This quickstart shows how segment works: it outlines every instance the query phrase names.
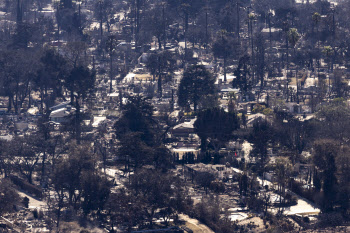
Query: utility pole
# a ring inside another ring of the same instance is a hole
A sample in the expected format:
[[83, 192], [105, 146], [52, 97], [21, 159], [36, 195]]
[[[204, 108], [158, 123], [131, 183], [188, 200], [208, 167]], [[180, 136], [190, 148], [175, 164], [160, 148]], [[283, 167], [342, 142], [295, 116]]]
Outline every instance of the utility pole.
[[165, 51], [166, 45], [166, 26], [165, 11], [165, 2], [163, 2], [162, 5], [162, 12], [163, 28], [163, 38], [164, 42], [163, 43], [164, 49]]
[[206, 31], [205, 30], [206, 38], [205, 46], [207, 53], [208, 51], [207, 52], [208, 44], [208, 0], [206, 3], [206, 8], [205, 23], [206, 27], [205, 29]]
[[240, 9], [239, 4], [237, 0], [236, 6], [237, 22], [236, 28], [237, 38], [240, 39], [240, 13], [239, 15]]
[[102, 0], [99, 0], [100, 10], [100, 36], [101, 42], [102, 44], [103, 30], [103, 23], [102, 8]]
[[78, 9], [79, 23], [79, 30], [80, 32], [82, 28], [81, 25], [81, 4], [82, 4], [81, 0], [79, 0], [78, 3]]

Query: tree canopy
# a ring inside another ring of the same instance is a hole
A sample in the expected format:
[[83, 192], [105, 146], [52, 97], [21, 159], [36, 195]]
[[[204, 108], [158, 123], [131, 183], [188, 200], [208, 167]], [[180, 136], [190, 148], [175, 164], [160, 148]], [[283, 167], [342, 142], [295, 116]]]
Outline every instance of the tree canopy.
[[219, 150], [221, 145], [222, 147], [225, 143], [233, 137], [233, 131], [239, 128], [239, 121], [237, 115], [233, 112], [227, 112], [221, 108], [211, 108], [213, 109], [208, 109], [198, 112], [197, 119], [194, 124], [195, 131], [201, 139], [201, 146], [205, 151], [207, 144], [207, 139], [209, 142], [214, 147], [215, 151]]
[[178, 104], [182, 107], [188, 109], [190, 105], [194, 104], [193, 105], [194, 110], [196, 111], [198, 105], [201, 98], [208, 95], [214, 95], [216, 92], [214, 84], [215, 83], [215, 79], [211, 73], [207, 71], [205, 67], [200, 65], [195, 65], [188, 68], [184, 73], [179, 85], [178, 94]]

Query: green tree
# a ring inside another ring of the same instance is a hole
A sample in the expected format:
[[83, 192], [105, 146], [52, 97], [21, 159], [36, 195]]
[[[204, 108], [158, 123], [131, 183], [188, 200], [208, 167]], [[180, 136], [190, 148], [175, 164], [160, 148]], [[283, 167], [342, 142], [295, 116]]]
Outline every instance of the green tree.
[[236, 52], [235, 49], [235, 42], [230, 36], [227, 31], [223, 30], [222, 30], [218, 32], [217, 38], [214, 43], [213, 46], [213, 53], [215, 57], [224, 59], [223, 60], [224, 76], [224, 82], [228, 81], [227, 80], [226, 74], [227, 60]]
[[123, 107], [123, 114], [121, 118], [114, 124], [114, 128], [116, 131], [116, 136], [119, 140], [123, 138], [126, 134], [131, 133], [138, 133], [143, 141], [149, 146], [152, 146], [158, 143], [159, 144], [158, 136], [155, 130], [158, 127], [156, 122], [153, 117], [153, 106], [144, 98], [140, 96], [136, 96], [132, 97], [129, 97], [127, 103]]
[[41, 141], [38, 141], [36, 137], [31, 137], [27, 136], [23, 138], [16, 137], [13, 141], [12, 139], [11, 143], [10, 152], [14, 158], [13, 160], [16, 170], [25, 177], [30, 184], [34, 183], [33, 182], [33, 175], [41, 157], [39, 148]]
[[165, 147], [161, 145], [148, 145], [142, 138], [142, 134], [140, 132], [136, 132], [132, 133], [127, 133], [120, 139], [120, 143], [117, 152], [121, 160], [125, 166], [125, 172], [129, 172], [138, 170], [145, 165], [154, 165], [156, 169], [161, 169], [164, 171], [172, 167], [172, 157], [170, 151]]
[[346, 215], [350, 209], [350, 148], [347, 146], [341, 146], [340, 151], [336, 158], [337, 176], [339, 184], [339, 188], [337, 194], [337, 204], [340, 205], [340, 206], [342, 213]]
[[284, 21], [282, 25], [282, 29], [284, 33], [285, 38], [286, 50], [286, 62], [287, 72], [289, 69], [289, 41], [288, 34], [290, 27], [289, 23], [286, 19], [286, 21]]
[[162, 145], [155, 148], [154, 148], [153, 152], [153, 156], [152, 161], [156, 169], [157, 169], [161, 170], [165, 172], [166, 171], [173, 166], [173, 158], [169, 150], [169, 149]]
[[239, 185], [240, 195], [244, 195], [245, 196], [247, 194], [248, 186], [249, 179], [247, 174], [245, 173], [247, 172], [245, 172], [241, 174], [239, 178]]
[[274, 131], [276, 134], [276, 138], [278, 142], [282, 145], [288, 154], [290, 154], [290, 158], [293, 164], [300, 160], [300, 155], [303, 151], [312, 141], [314, 135], [315, 127], [311, 122], [307, 121], [299, 121], [298, 119], [294, 119], [292, 115], [288, 115], [284, 118], [284, 122], [282, 119], [276, 119], [274, 123]]
[[72, 42], [69, 42], [62, 48], [64, 52], [64, 57], [67, 62], [68, 68], [71, 69], [75, 69], [79, 67], [84, 67], [87, 65], [86, 61], [87, 43], [86, 43], [82, 41], [76, 41]]
[[207, 193], [208, 189], [212, 183], [215, 179], [215, 177], [212, 173], [206, 172], [201, 172], [195, 176], [195, 179], [196, 183], [203, 187], [205, 190], [207, 195]]
[[[344, 73], [343, 71], [339, 69], [335, 69], [333, 72], [334, 77], [333, 79], [332, 86], [332, 90], [335, 94], [337, 98], [345, 98], [347, 95], [348, 97], [349, 89], [349, 88], [345, 79], [344, 78]], [[331, 66], [332, 68], [332, 65]]]
[[149, 170], [141, 170], [134, 174], [131, 178], [131, 182], [130, 189], [132, 193], [136, 198], [140, 200], [141, 210], [145, 217], [145, 220], [149, 223], [151, 228], [153, 225], [153, 218], [157, 212], [169, 207], [171, 198], [173, 195], [173, 190], [171, 187], [173, 183], [171, 176], [160, 172], [156, 170]]
[[68, 41], [76, 41], [78, 37], [81, 40], [86, 40], [87, 38], [85, 34], [84, 36], [84, 28], [88, 25], [86, 15], [81, 13], [82, 12], [77, 12], [72, 8], [58, 7], [57, 11], [56, 12], [56, 18], [58, 26], [57, 35], [59, 41], [60, 39], [60, 31], [63, 30], [67, 32], [68, 38], [67, 36]]
[[279, 184], [280, 204], [282, 204], [282, 196], [284, 197], [283, 200], [285, 200], [285, 189], [287, 184], [288, 184], [292, 171], [292, 167], [291, 163], [289, 159], [285, 157], [277, 157], [275, 161], [275, 167], [274, 167], [277, 179]]
[[344, 130], [350, 128], [349, 122], [350, 112], [346, 105], [343, 98], [338, 98], [328, 103], [323, 105], [319, 110], [316, 115], [320, 121], [318, 129], [318, 135], [322, 138], [330, 138], [341, 141], [346, 142], [350, 137], [348, 130]]
[[331, 57], [333, 56], [334, 52], [333, 48], [330, 46], [324, 46], [323, 51], [322, 49], [322, 53], [326, 56], [326, 59], [325, 59], [328, 65], [328, 73], [331, 69], [333, 72], [333, 65], [331, 65], [332, 60]]
[[221, 108], [214, 108], [212, 109], [207, 109], [202, 111], [198, 113], [197, 118], [194, 124], [195, 131], [201, 139], [201, 144], [202, 150], [206, 151], [207, 143], [208, 139], [210, 143], [214, 148], [217, 153], [221, 147], [225, 145], [225, 143], [233, 137], [233, 131], [239, 128], [239, 121], [237, 115], [233, 112], [227, 112]]
[[14, 205], [18, 204], [20, 200], [20, 198], [12, 183], [7, 179], [1, 179], [0, 182], [0, 214], [5, 214], [14, 211]]
[[158, 91], [159, 97], [162, 97], [162, 76], [172, 72], [175, 70], [176, 64], [176, 60], [174, 56], [171, 52], [167, 51], [162, 51], [162, 52], [155, 54], [151, 54], [148, 58], [146, 62], [146, 66], [153, 76], [155, 80], [155, 76], [158, 72]]
[[171, 156], [168, 150], [162, 144], [162, 136], [157, 122], [153, 117], [153, 107], [146, 99], [140, 96], [130, 97], [127, 103], [123, 107], [123, 115], [114, 125], [116, 137], [120, 142], [117, 152], [125, 166], [125, 172], [129, 172], [132, 170], [136, 170], [147, 164], [152, 164], [157, 167], [165, 170], [172, 166]]
[[265, 40], [262, 34], [259, 33], [257, 36], [256, 41], [256, 65], [257, 75], [260, 81], [260, 85], [261, 89], [263, 88], [264, 84], [265, 73], [267, 69], [266, 68], [267, 64], [265, 60]]
[[61, 164], [58, 165], [52, 174], [51, 180], [51, 184], [54, 191], [54, 193], [53, 197], [52, 197], [49, 192], [47, 204], [48, 203], [49, 210], [53, 212], [53, 213], [56, 218], [56, 225], [57, 231], [58, 231], [60, 224], [62, 212], [62, 209], [68, 204], [64, 201], [68, 198], [66, 193], [68, 189], [67, 184], [66, 178], [67, 178], [64, 170], [64, 166], [61, 166]]
[[109, 35], [106, 41], [106, 50], [108, 53], [109, 54], [110, 72], [109, 77], [110, 75], [110, 88], [109, 92], [112, 93], [112, 81], [114, 77], [113, 62], [113, 57], [116, 51], [116, 47], [118, 42], [117, 37], [114, 35]]
[[[222, 29], [230, 33], [235, 32], [236, 34], [239, 33], [239, 30], [237, 30], [239, 26], [236, 24], [239, 24], [238, 21], [237, 15], [234, 15], [238, 13], [237, 10], [238, 1], [237, 0], [237, 5], [232, 2], [228, 2], [225, 6], [221, 7], [220, 11], [218, 15], [218, 19], [217, 20]], [[232, 14], [232, 12], [235, 12], [235, 14]]]
[[72, 8], [73, 7], [72, 0], [60, 0], [60, 2], [63, 8]]
[[[114, 17], [117, 12], [117, 5], [111, 0], [104, 0], [102, 1], [95, 1], [94, 4], [94, 15], [96, 19], [100, 21], [101, 24], [100, 27], [102, 26], [102, 23], [106, 23], [108, 33], [109, 32], [110, 32], [111, 25], [115, 22], [115, 18]], [[102, 34], [102, 28], [100, 28], [101, 32]]]
[[95, 72], [89, 69], [82, 66], [78, 66], [80, 67], [73, 68], [70, 73], [67, 77], [65, 81], [65, 86], [70, 92], [71, 100], [71, 104], [76, 107], [74, 123], [75, 127], [75, 137], [78, 143], [80, 143], [81, 129], [81, 104], [86, 98], [92, 94], [94, 90], [95, 76]]
[[168, 24], [169, 18], [166, 14], [166, 4], [164, 1], [162, 4], [158, 4], [152, 9], [148, 12], [146, 13], [149, 13], [145, 16], [148, 17], [149, 23], [147, 29], [149, 29], [156, 38], [157, 38], [158, 42], [158, 49], [161, 50], [162, 48], [162, 42], [163, 44], [164, 50], [166, 46], [166, 29]]
[[289, 44], [293, 47], [294, 51], [294, 57], [296, 53], [295, 51], [295, 47], [300, 38], [300, 36], [297, 29], [295, 28], [290, 28], [288, 32], [288, 38]]
[[272, 138], [272, 132], [273, 134], [272, 128], [270, 124], [267, 120], [260, 118], [253, 124], [253, 129], [249, 137], [249, 141], [254, 144], [253, 145], [253, 154], [260, 158], [260, 165], [263, 169], [267, 161], [267, 150]]
[[184, 73], [179, 85], [178, 94], [178, 103], [181, 107], [188, 108], [192, 103], [194, 107], [194, 111], [197, 111], [197, 107], [201, 98], [206, 95], [214, 95], [216, 92], [214, 82], [215, 84], [215, 79], [210, 72], [206, 70], [204, 66], [199, 65], [195, 65], [188, 68]]
[[336, 192], [335, 192], [338, 181], [336, 177], [336, 173], [337, 169], [335, 161], [340, 149], [340, 145], [335, 141], [324, 139], [315, 141], [314, 145], [313, 162], [318, 170], [321, 174], [322, 188], [324, 196], [321, 204], [322, 210], [326, 212], [328, 211], [332, 211], [336, 196]]
[[318, 27], [319, 23], [321, 20], [321, 16], [318, 12], [314, 12], [316, 13], [313, 13], [312, 18], [313, 24], [314, 22], [314, 26], [316, 26], [316, 35], [318, 35]]
[[152, 160], [153, 152], [152, 147], [148, 146], [142, 139], [142, 134], [138, 132], [133, 132], [135, 133], [130, 133], [124, 134], [120, 141], [120, 145], [118, 149], [118, 154], [121, 158], [119, 159], [124, 162], [125, 168], [125, 172], [128, 172], [139, 169], [146, 164], [150, 164]]
[[13, 36], [13, 42], [12, 47], [17, 49], [20, 48], [24, 49], [28, 47], [28, 44], [32, 41], [33, 33], [33, 25], [30, 24], [25, 22], [17, 22], [17, 25], [15, 33]]
[[111, 183], [106, 177], [103, 177], [98, 174], [89, 172], [82, 173], [81, 189], [81, 193], [82, 201], [81, 206], [85, 215], [86, 215], [92, 211], [97, 211], [97, 215], [100, 215], [100, 213], [103, 209], [108, 199], [110, 193]]
[[[253, 60], [253, 65], [254, 63], [254, 57], [255, 57], [254, 53], [254, 49], [253, 26], [254, 21], [256, 21], [256, 15], [253, 13], [249, 13], [249, 7], [248, 10], [248, 33], [249, 41], [251, 48], [251, 56]], [[253, 71], [253, 75], [254, 77], [254, 73]]]
[[13, 144], [8, 142], [8, 141], [1, 139], [0, 142], [0, 174], [4, 175], [5, 178], [7, 178], [11, 173], [13, 169], [13, 166], [11, 158], [12, 157], [11, 148], [11, 144]]
[[111, 227], [111, 232], [113, 232], [114, 226], [124, 226], [124, 222], [127, 227], [127, 232], [130, 233], [133, 227], [138, 225], [138, 224], [142, 223], [142, 218], [143, 214], [141, 209], [141, 205], [138, 199], [127, 190], [125, 189], [119, 189], [115, 192], [112, 192], [109, 196], [107, 203], [105, 205], [106, 216], [106, 220], [110, 223]]
[[148, 70], [153, 77], [153, 81], [155, 81], [155, 77], [157, 73], [158, 69], [158, 58], [157, 54], [152, 53], [147, 59], [146, 62], [146, 66]]
[[[91, 173], [95, 172], [96, 162], [95, 158], [92, 152], [92, 148], [88, 145], [80, 145], [72, 143], [68, 151], [68, 156], [57, 161], [57, 164], [51, 178], [52, 182], [51, 183], [59, 196], [63, 198], [67, 196], [68, 204], [78, 208], [78, 203], [80, 202], [82, 193], [82, 177], [85, 172]], [[64, 203], [59, 203], [62, 209]]]
[[243, 95], [246, 95], [251, 89], [253, 85], [254, 81], [251, 74], [252, 72], [252, 68], [250, 64], [250, 57], [247, 55], [245, 55], [239, 59], [239, 63], [237, 69], [234, 71], [234, 75], [237, 77], [233, 80], [232, 84], [234, 88], [239, 88]]
[[[33, 80], [35, 76], [36, 71], [38, 67], [38, 59], [37, 54], [33, 51], [17, 49], [18, 50], [4, 50], [0, 51], [0, 74], [2, 78], [0, 79], [1, 85], [1, 96], [8, 96], [8, 111], [11, 111], [13, 107], [16, 114], [18, 114], [20, 111], [24, 102], [27, 98], [30, 92], [30, 84]], [[33, 59], [27, 59], [29, 55]]]
[[40, 59], [40, 63], [39, 68], [34, 78], [34, 86], [35, 90], [39, 90], [40, 94], [41, 103], [41, 107], [40, 109], [43, 114], [44, 110], [44, 103], [46, 108], [51, 104], [49, 101], [50, 97], [49, 93], [51, 89], [53, 92], [51, 96], [51, 100], [62, 96], [62, 86], [63, 88], [62, 82], [67, 74], [68, 76], [67, 61], [63, 57], [53, 50], [45, 50]]
[[37, 125], [38, 129], [36, 133], [32, 135], [36, 142], [36, 145], [38, 149], [38, 153], [40, 154], [41, 158], [41, 185], [46, 185], [48, 176], [47, 175], [47, 166], [49, 162], [51, 169], [51, 172], [53, 168], [54, 169], [56, 157], [60, 155], [60, 148], [63, 152], [65, 148], [62, 148], [62, 138], [60, 134], [54, 135], [53, 129], [49, 122], [48, 115], [47, 115], [38, 119]]
[[[316, 46], [318, 50], [320, 47], [320, 43], [319, 28], [319, 24], [321, 20], [321, 16], [318, 12], [314, 12], [316, 13], [313, 13], [311, 18], [313, 23], [312, 30], [312, 34], [313, 40], [314, 38], [317, 42], [317, 46]], [[319, 58], [317, 58], [316, 61], [318, 65], [318, 70], [320, 65], [319, 66], [320, 61], [319, 63]], [[316, 33], [314, 33], [314, 27], [316, 27]]]

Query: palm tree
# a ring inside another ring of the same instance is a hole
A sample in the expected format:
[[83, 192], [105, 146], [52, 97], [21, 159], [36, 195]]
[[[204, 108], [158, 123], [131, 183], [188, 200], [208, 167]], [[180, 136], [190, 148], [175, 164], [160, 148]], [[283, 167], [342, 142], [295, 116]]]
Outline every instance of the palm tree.
[[256, 17], [254, 13], [250, 13], [249, 15], [248, 13], [248, 21], [249, 19], [248, 24], [249, 22], [248, 27], [248, 29], [250, 34], [251, 46], [252, 57], [254, 57], [253, 40], [253, 23], [256, 19]]
[[271, 23], [271, 18], [273, 15], [273, 11], [270, 9], [267, 14], [268, 18], [269, 35], [270, 49], [271, 51], [272, 47], [272, 38]]
[[[317, 48], [319, 48], [318, 30], [318, 25], [321, 20], [321, 15], [317, 12], [315, 12], [312, 16], [312, 22], [313, 20], [315, 27], [316, 25], [316, 29], [317, 43]], [[318, 67], [318, 77], [319, 75], [319, 61], [317, 61]]]
[[312, 16], [312, 22], [313, 20], [315, 27], [316, 25], [317, 34], [318, 32], [318, 23], [319, 23], [321, 19], [321, 15], [317, 12], [315, 12]]
[[113, 88], [112, 87], [112, 81], [114, 76], [113, 65], [113, 58], [118, 41], [116, 36], [114, 35], [109, 35], [106, 42], [106, 51], [108, 52], [110, 61], [109, 60], [110, 66], [110, 88], [109, 92], [111, 93]]
[[[301, 37], [296, 28], [291, 28], [287, 33], [287, 38], [289, 43], [293, 48], [293, 55], [295, 58], [296, 53], [295, 50], [296, 45], [300, 38]], [[297, 68], [295, 73], [296, 77], [297, 89], [297, 100], [299, 104], [299, 91], [298, 78], [297, 74], [298, 72], [298, 68]]]
[[234, 92], [230, 92], [228, 95], [229, 99], [228, 108], [229, 112], [234, 112], [236, 108], [236, 100], [237, 100], [236, 96]]
[[[256, 19], [256, 15], [253, 13], [249, 13], [248, 16], [248, 29], [250, 32], [251, 47], [251, 51], [252, 65], [255, 66], [254, 52], [253, 35], [253, 23]], [[252, 73], [253, 79], [254, 81], [255, 79], [255, 74], [254, 69]]]
[[[324, 46], [322, 53], [326, 56], [326, 58], [328, 66], [328, 74], [330, 71], [331, 64], [331, 60], [330, 58], [333, 54], [333, 48], [330, 46]], [[330, 81], [330, 77], [328, 77], [328, 87], [330, 91], [330, 85], [331, 87]], [[333, 65], [332, 63], [332, 67], [333, 69]], [[328, 94], [331, 95], [331, 93]]]
[[325, 55], [328, 62], [327, 61], [328, 65], [328, 73], [331, 70], [333, 70], [333, 63], [331, 66], [331, 61], [330, 57], [333, 55], [333, 51], [334, 52], [332, 47], [330, 46], [324, 46], [323, 51], [322, 51], [324, 55]]
[[222, 30], [218, 32], [217, 38], [212, 48], [213, 49], [213, 53], [215, 57], [219, 57], [223, 59], [224, 77], [224, 81], [226, 84], [227, 78], [227, 74], [226, 70], [227, 64], [227, 59], [233, 55], [234, 50], [234, 46], [233, 44], [234, 42], [227, 31], [226, 30]]
[[290, 29], [289, 29], [288, 33], [287, 37], [288, 35], [288, 41], [293, 48], [294, 50], [293, 52], [295, 57], [295, 47], [300, 38], [301, 37], [296, 28], [292, 28]]
[[287, 71], [289, 68], [289, 44], [288, 35], [289, 29], [289, 25], [288, 21], [284, 21], [283, 24], [282, 28], [284, 33], [285, 33], [286, 45], [286, 55]]
[[187, 39], [188, 29], [189, 21], [190, 7], [191, 7], [188, 3], [184, 3], [180, 5], [181, 9], [181, 10], [183, 13], [182, 18], [183, 16], [184, 24], [183, 31], [184, 35], [185, 47], [185, 58], [187, 58]]
[[318, 32], [318, 27], [319, 23], [321, 20], [321, 15], [317, 12], [315, 12], [312, 16], [312, 22], [313, 20], [315, 27], [316, 25], [316, 34], [318, 43], [318, 47], [319, 47], [319, 43]]

